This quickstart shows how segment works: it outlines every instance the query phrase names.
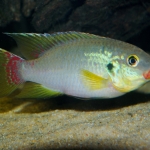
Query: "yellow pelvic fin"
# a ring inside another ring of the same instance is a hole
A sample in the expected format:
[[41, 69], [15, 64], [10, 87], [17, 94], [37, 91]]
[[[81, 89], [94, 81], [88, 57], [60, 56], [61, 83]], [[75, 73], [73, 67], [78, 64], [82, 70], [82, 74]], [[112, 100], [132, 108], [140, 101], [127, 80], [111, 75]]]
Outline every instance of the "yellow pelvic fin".
[[[120, 85], [119, 83], [117, 86], [116, 84], [113, 84], [113, 87], [118, 91], [121, 92], [125, 93], [134, 90], [134, 88], [131, 81], [129, 79], [123, 78], [123, 79], [119, 80], [120, 83], [123, 83]], [[123, 84], [123, 85], [122, 85]]]
[[120, 92], [126, 93], [131, 91], [135, 89], [132, 85], [131, 87], [129, 86], [123, 87], [119, 87], [113, 84], [113, 87]]
[[116, 90], [120, 92], [125, 93], [130, 91], [130, 88], [127, 87], [125, 88], [118, 87], [113, 84], [113, 86]]
[[19, 98], [46, 98], [54, 96], [58, 96], [58, 95], [62, 94], [62, 93], [55, 91], [53, 91], [45, 87], [40, 84], [35, 83], [31, 82], [26, 82], [22, 90], [19, 94], [14, 97]]
[[106, 79], [95, 74], [87, 70], [83, 70], [81, 71], [83, 82], [85, 85], [86, 86], [91, 90], [98, 90], [104, 88], [106, 88], [108, 85], [108, 79]]

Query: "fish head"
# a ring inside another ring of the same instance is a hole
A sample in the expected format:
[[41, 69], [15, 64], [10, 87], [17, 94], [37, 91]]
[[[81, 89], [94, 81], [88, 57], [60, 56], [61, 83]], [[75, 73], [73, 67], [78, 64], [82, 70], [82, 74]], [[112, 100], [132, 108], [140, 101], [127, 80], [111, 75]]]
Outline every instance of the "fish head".
[[150, 55], [145, 52], [139, 48], [136, 47], [132, 48], [132, 49], [125, 52], [126, 51], [120, 51], [120, 53], [117, 53], [115, 57], [114, 58], [116, 59], [112, 59], [107, 68], [108, 68], [108, 73], [111, 79], [113, 87], [117, 90], [125, 93], [136, 89], [138, 88], [150, 80]]

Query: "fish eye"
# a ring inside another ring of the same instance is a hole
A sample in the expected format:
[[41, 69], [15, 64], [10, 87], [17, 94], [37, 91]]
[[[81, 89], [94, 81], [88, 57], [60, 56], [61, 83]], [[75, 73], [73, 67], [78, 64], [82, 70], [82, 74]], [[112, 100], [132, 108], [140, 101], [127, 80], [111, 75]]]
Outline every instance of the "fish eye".
[[139, 58], [135, 55], [130, 55], [127, 59], [127, 63], [129, 66], [136, 67], [137, 66], [139, 62]]

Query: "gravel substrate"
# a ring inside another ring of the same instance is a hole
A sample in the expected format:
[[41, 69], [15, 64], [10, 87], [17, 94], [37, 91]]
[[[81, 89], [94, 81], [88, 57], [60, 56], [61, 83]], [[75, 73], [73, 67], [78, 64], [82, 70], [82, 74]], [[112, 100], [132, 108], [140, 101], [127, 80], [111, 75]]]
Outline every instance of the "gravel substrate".
[[150, 148], [150, 103], [148, 96], [140, 95], [136, 95], [135, 92], [132, 96], [132, 94], [115, 99], [109, 100], [101, 100], [85, 101], [76, 99], [69, 97], [64, 97], [54, 98], [47, 100], [25, 100], [5, 98], [1, 99], [0, 100], [0, 149], [28, 149], [26, 150], [35, 149], [39, 150], [42, 149], [110, 149], [148, 149]]

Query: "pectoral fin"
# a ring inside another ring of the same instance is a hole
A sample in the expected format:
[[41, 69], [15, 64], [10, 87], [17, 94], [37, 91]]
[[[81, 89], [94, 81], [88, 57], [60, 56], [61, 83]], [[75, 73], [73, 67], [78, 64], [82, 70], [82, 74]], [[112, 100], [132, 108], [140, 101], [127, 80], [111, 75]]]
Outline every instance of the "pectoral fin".
[[56, 91], [51, 90], [45, 87], [40, 84], [35, 83], [31, 82], [26, 82], [22, 90], [19, 94], [14, 97], [19, 98], [46, 98], [54, 96], [57, 96], [61, 94], [62, 93], [60, 93]]
[[106, 88], [108, 85], [108, 79], [106, 79], [95, 74], [87, 70], [82, 70], [81, 72], [82, 78], [84, 85], [90, 89], [91, 90], [98, 90], [104, 88]]

